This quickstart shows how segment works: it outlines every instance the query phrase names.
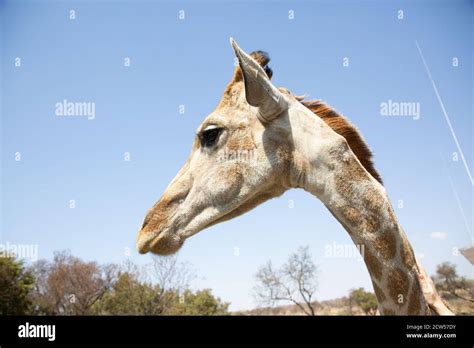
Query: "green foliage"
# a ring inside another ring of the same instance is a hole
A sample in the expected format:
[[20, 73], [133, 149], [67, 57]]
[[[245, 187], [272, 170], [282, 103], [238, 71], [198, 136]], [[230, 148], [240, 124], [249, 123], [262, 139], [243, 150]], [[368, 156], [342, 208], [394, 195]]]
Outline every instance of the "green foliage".
[[457, 271], [455, 265], [449, 262], [445, 262], [437, 266], [436, 274], [434, 278], [436, 285], [442, 290], [451, 292], [452, 291], [463, 288], [465, 285], [465, 278], [458, 276]]
[[21, 260], [0, 255], [0, 315], [20, 315], [24, 314], [43, 315], [208, 315], [227, 315], [229, 304], [212, 295], [211, 290], [207, 289], [195, 291], [189, 290], [188, 281], [192, 276], [190, 269], [185, 265], [178, 262], [176, 258], [157, 258], [151, 267], [140, 267], [130, 261], [121, 266], [115, 265], [101, 265], [94, 262], [86, 262], [66, 252], [58, 252], [52, 261], [40, 260], [27, 269]]
[[174, 290], [163, 291], [158, 285], [154, 285], [144, 282], [140, 282], [134, 274], [126, 272], [120, 274], [117, 281], [111, 290], [105, 294], [103, 298], [95, 304], [94, 309], [95, 314], [118, 315], [223, 315], [228, 313], [228, 303], [224, 303], [218, 298], [214, 297], [209, 289], [201, 290], [194, 293], [188, 289], [184, 291], [182, 295]]
[[[444, 292], [444, 296], [449, 299], [458, 298], [471, 302], [474, 302], [474, 288], [471, 282], [470, 282], [464, 277], [458, 275], [455, 265], [449, 262], [444, 262], [437, 266], [436, 274], [434, 277], [434, 281], [436, 286], [440, 291]], [[460, 295], [461, 292], [467, 295]]]
[[367, 292], [362, 288], [357, 288], [359, 289], [352, 290], [349, 297], [351, 302], [356, 304], [363, 310], [366, 315], [375, 315], [378, 307], [377, 301], [375, 296], [373, 293]]
[[228, 314], [229, 303], [222, 302], [219, 298], [213, 297], [211, 289], [205, 289], [194, 292], [187, 290], [181, 295], [175, 297], [174, 305], [168, 309], [167, 314], [174, 315], [223, 315]]
[[20, 315], [27, 314], [31, 304], [29, 300], [28, 295], [34, 284], [35, 280], [33, 276], [24, 266], [23, 262], [20, 260], [16, 260], [16, 258], [0, 254], [0, 315]]
[[123, 272], [119, 274], [118, 279], [112, 288], [104, 295], [102, 299], [95, 304], [93, 310], [95, 314], [118, 315], [156, 315], [163, 314], [164, 310], [165, 295], [164, 297], [158, 285], [154, 286], [145, 282], [140, 282], [137, 275], [129, 272]]

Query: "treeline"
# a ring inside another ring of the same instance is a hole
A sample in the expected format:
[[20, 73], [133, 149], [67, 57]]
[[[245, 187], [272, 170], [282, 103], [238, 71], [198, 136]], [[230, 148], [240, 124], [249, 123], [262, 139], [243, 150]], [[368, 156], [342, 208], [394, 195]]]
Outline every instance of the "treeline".
[[[228, 314], [229, 303], [223, 302], [212, 294], [211, 289], [192, 290], [190, 284], [195, 277], [195, 273], [188, 264], [179, 262], [176, 256], [164, 257], [154, 256], [150, 264], [141, 266], [128, 261], [121, 265], [113, 264], [102, 265], [95, 262], [87, 262], [66, 252], [55, 253], [52, 261], [40, 260], [31, 265], [27, 265], [20, 259], [0, 253], [0, 315], [179, 315], [223, 315]], [[256, 285], [254, 289], [255, 298], [260, 304], [272, 306], [291, 303], [303, 314], [312, 315], [322, 314], [320, 306], [315, 297], [318, 287], [318, 269], [312, 258], [308, 247], [302, 247], [289, 256], [288, 260], [280, 267], [276, 267], [269, 261], [259, 269], [255, 276]], [[438, 265], [433, 280], [440, 294], [450, 305], [457, 314], [474, 314], [474, 280], [457, 275], [456, 265], [446, 262]], [[378, 314], [378, 306], [374, 294], [361, 288], [351, 290], [347, 299], [347, 310], [342, 314], [360, 314], [373, 315]]]
[[[256, 300], [263, 305], [273, 307], [277, 304], [293, 304], [301, 313], [312, 316], [322, 314], [321, 304], [314, 299], [318, 288], [318, 268], [311, 257], [309, 246], [298, 248], [296, 252], [290, 254], [287, 260], [279, 267], [275, 267], [270, 260], [259, 269], [255, 276], [256, 284], [254, 291]], [[450, 306], [453, 311], [458, 314], [474, 314], [474, 280], [459, 275], [454, 264], [445, 262], [438, 265], [433, 280], [440, 295]], [[377, 300], [374, 294], [361, 288], [351, 289], [347, 298], [347, 311], [332, 314], [348, 314], [353, 315], [361, 312], [366, 315], [375, 315], [379, 313]], [[261, 311], [250, 311], [256, 314], [268, 314]]]
[[40, 260], [31, 265], [27, 265], [20, 259], [0, 253], [0, 315], [206, 315], [223, 315], [228, 314], [229, 303], [223, 302], [208, 289], [194, 290], [190, 289], [190, 283], [195, 276], [189, 265], [178, 261], [177, 256], [165, 257], [154, 257], [152, 263], [140, 267], [129, 260], [121, 265], [113, 264], [101, 265], [95, 262], [87, 262], [66, 252], [55, 253], [52, 261]]

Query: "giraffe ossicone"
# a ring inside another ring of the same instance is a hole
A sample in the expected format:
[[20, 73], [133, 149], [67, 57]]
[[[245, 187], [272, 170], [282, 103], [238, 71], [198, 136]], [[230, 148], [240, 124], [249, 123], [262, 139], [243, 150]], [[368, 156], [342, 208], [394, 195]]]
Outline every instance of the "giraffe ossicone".
[[[238, 59], [239, 64], [216, 109], [206, 117], [199, 127], [189, 158], [168, 187], [161, 198], [148, 212], [138, 236], [137, 247], [140, 253], [150, 252], [163, 255], [174, 253], [181, 247], [186, 239], [208, 227], [243, 214], [269, 199], [279, 196], [290, 188], [302, 188], [320, 199], [346, 230], [356, 245], [363, 246], [363, 257], [371, 278], [381, 314], [403, 314], [424, 315], [430, 313], [430, 309], [439, 314], [450, 314], [415, 257], [407, 238], [396, 218], [380, 177], [373, 165], [371, 153], [362, 137], [347, 119], [320, 101], [304, 101], [283, 88], [276, 88], [271, 81], [272, 71], [268, 66], [269, 56], [260, 51], [247, 54], [231, 38], [231, 44]], [[252, 155], [235, 160], [235, 153]]]

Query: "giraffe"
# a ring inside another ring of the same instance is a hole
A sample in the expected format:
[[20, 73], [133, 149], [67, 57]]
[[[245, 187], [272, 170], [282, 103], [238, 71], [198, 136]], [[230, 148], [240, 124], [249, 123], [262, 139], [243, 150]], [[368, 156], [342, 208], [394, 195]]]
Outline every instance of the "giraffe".
[[411, 246], [395, 215], [380, 176], [374, 168], [371, 153], [359, 132], [342, 116], [321, 101], [306, 101], [283, 88], [276, 88], [271, 81], [273, 73], [268, 64], [270, 59], [265, 52], [259, 51], [247, 55], [231, 37], [231, 44], [239, 64], [216, 109], [206, 117], [198, 128], [190, 156], [157, 203], [148, 211], [138, 235], [137, 248], [140, 253], [171, 254], [180, 249], [186, 239], [206, 228], [241, 215], [270, 199], [279, 196], [290, 188], [302, 188], [320, 199], [348, 233], [353, 241], [363, 252], [363, 258], [370, 275], [380, 313], [384, 315], [403, 315], [452, 314], [436, 292], [431, 280], [416, 259]]

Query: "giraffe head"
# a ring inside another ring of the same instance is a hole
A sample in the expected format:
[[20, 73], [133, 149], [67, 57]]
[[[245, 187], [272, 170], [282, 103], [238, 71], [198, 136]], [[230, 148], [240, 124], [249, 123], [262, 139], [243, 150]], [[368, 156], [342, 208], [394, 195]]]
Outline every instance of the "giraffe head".
[[289, 132], [287, 112], [293, 100], [274, 86], [270, 80], [272, 73], [267, 66], [269, 59], [265, 52], [255, 52], [249, 55], [240, 49], [231, 38], [231, 43], [239, 62], [233, 77], [216, 109], [206, 117], [198, 128], [196, 138], [189, 158], [168, 187], [161, 198], [148, 212], [138, 236], [137, 247], [141, 253], [152, 252], [158, 254], [170, 254], [178, 250], [187, 238], [210, 226], [243, 214], [266, 200], [281, 195], [289, 186], [288, 178], [291, 141]]
[[[306, 106], [297, 98], [284, 89], [278, 89], [271, 82], [272, 71], [268, 67], [269, 57], [263, 52], [254, 52], [248, 56], [231, 38], [231, 44], [238, 59], [239, 64], [216, 109], [206, 117], [198, 128], [192, 151], [187, 161], [169, 185], [162, 197], [148, 212], [138, 236], [137, 247], [141, 253], [171, 254], [178, 250], [187, 238], [214, 224], [237, 217], [269, 199], [280, 195], [291, 187], [303, 187], [307, 176], [306, 169], [320, 161], [320, 157], [336, 144], [346, 144], [345, 139], [336, 132], [339, 126], [341, 134], [349, 132], [344, 118], [330, 115], [325, 119], [325, 109], [314, 103]], [[324, 183], [325, 166], [318, 174]], [[316, 117], [314, 108], [320, 110], [323, 116]], [[356, 133], [353, 139], [358, 139]]]

